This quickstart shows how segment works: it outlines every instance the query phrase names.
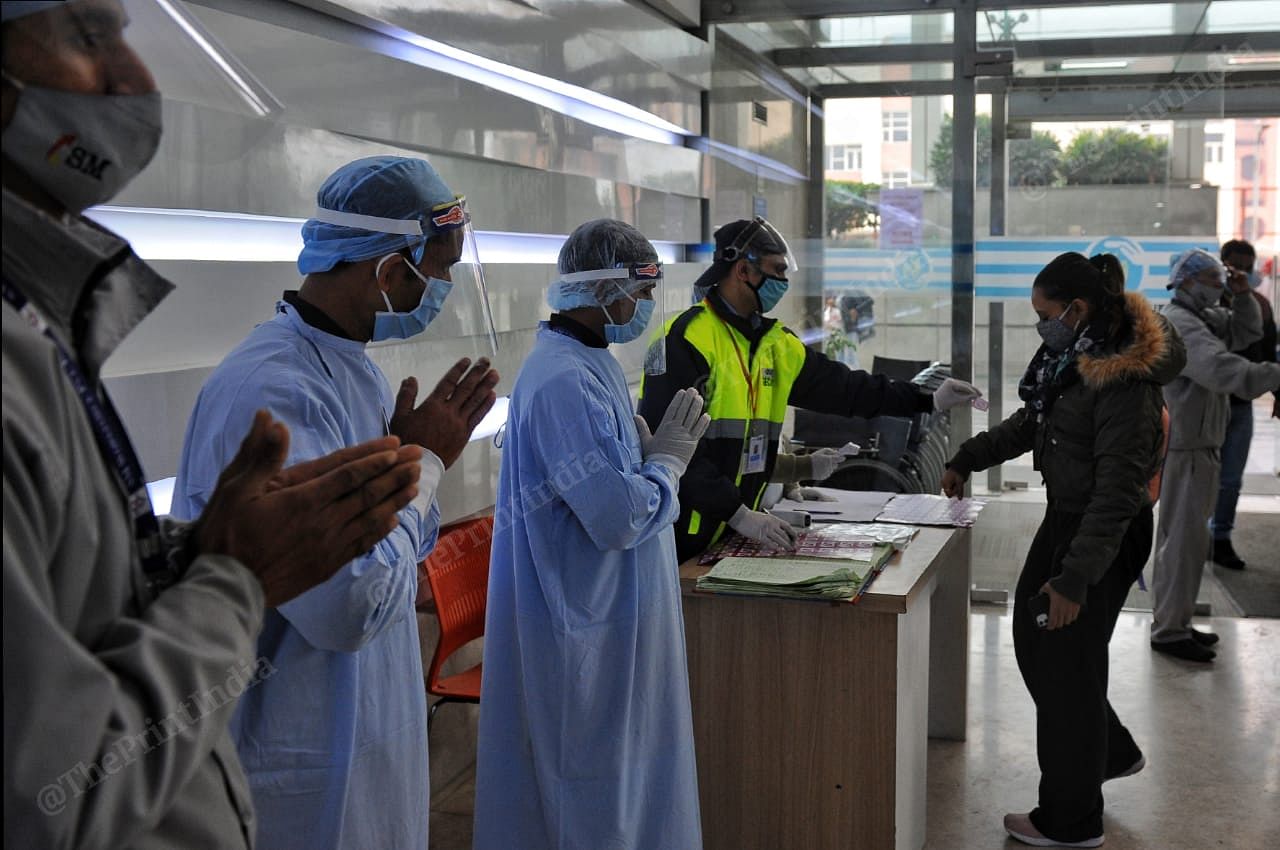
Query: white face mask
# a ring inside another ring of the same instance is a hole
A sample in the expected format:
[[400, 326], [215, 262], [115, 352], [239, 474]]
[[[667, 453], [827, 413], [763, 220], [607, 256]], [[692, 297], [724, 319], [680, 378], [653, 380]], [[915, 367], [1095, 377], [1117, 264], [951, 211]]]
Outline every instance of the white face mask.
[[1194, 307], [1201, 310], [1218, 305], [1224, 291], [1223, 287], [1216, 287], [1193, 279], [1183, 290]]
[[75, 93], [28, 85], [4, 75], [19, 91], [15, 112], [2, 137], [4, 152], [30, 179], [73, 214], [110, 200], [148, 165], [158, 148], [161, 132], [161, 100], [159, 92], [133, 95], [106, 95]]

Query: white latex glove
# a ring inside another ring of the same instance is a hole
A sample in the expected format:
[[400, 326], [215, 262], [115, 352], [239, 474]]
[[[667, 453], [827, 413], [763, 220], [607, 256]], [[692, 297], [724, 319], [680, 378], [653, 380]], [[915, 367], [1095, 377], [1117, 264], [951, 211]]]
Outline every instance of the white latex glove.
[[829, 477], [846, 458], [839, 449], [831, 448], [821, 448], [809, 455], [812, 465], [813, 476], [811, 480], [822, 481]]
[[745, 537], [778, 549], [793, 549], [796, 541], [796, 531], [785, 521], [766, 512], [752, 510], [742, 504], [728, 522], [729, 526]]
[[634, 417], [641, 443], [642, 457], [647, 461], [661, 464], [672, 470], [678, 477], [683, 475], [700, 439], [710, 425], [710, 416], [703, 412], [703, 400], [697, 391], [691, 388], [678, 391], [673, 398], [655, 432], [651, 433], [644, 418], [638, 415]]
[[953, 378], [948, 378], [933, 392], [933, 401], [935, 410], [941, 412], [971, 401], [982, 396], [982, 392], [972, 384]]
[[762, 508], [767, 509], [774, 507], [785, 495], [785, 489], [783, 484], [779, 483], [769, 483], [766, 487], [761, 496], [760, 504]]
[[796, 489], [800, 500], [806, 501], [829, 502], [834, 502], [839, 500], [835, 497], [827, 494], [816, 488], [810, 487], [800, 487]]

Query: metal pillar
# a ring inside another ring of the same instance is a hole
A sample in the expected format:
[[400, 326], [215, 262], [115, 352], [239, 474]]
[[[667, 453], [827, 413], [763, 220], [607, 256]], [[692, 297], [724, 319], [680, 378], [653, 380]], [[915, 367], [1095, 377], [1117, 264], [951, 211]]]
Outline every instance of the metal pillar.
[[[952, 286], [952, 375], [964, 380], [972, 380], [973, 366], [974, 257], [975, 103], [976, 43], [976, 13], [974, 0], [958, 0], [954, 14], [953, 123]], [[967, 713], [969, 612], [971, 569], [971, 536], [967, 530], [939, 577], [930, 605], [929, 736], [953, 740], [966, 739]], [[964, 404], [951, 410], [951, 436], [953, 448], [972, 433], [971, 409]]]
[[[1006, 137], [1007, 113], [1007, 94], [1002, 80], [998, 91], [992, 93], [992, 141], [989, 232], [991, 236], [1005, 236], [1006, 203], [1008, 186]], [[989, 363], [986, 396], [989, 404], [988, 425], [1002, 421], [1004, 302], [994, 301], [989, 304], [988, 363]], [[1002, 491], [1002, 465], [996, 465], [987, 470], [988, 489], [995, 494]]]
[[991, 184], [989, 232], [991, 236], [1005, 236], [1006, 199], [1008, 187], [1007, 144], [1007, 94], [1002, 79], [997, 91], [992, 93], [991, 152]]
[[[988, 347], [989, 367], [986, 395], [989, 404], [988, 417], [989, 427], [1003, 420], [1003, 347], [1004, 325], [1004, 303], [1000, 301], [992, 301], [989, 305], [989, 343]], [[1002, 489], [1002, 465], [998, 464], [988, 469], [988, 489], [993, 493], [1000, 493]]]
[[808, 284], [806, 288], [804, 308], [806, 318], [814, 323], [813, 327], [822, 327], [823, 303], [825, 292], [825, 267], [824, 254], [825, 226], [825, 168], [824, 145], [825, 139], [824, 98], [814, 95], [810, 100], [808, 131], [809, 135], [808, 182], [806, 189], [806, 244], [799, 262], [805, 267]]
[[[975, 88], [974, 65], [976, 49], [976, 13], [973, 1], [958, 3], [954, 15], [953, 104], [952, 269], [952, 325], [951, 368], [954, 377], [971, 382], [973, 375], [975, 151]], [[954, 446], [971, 436], [970, 407], [961, 405], [951, 411], [951, 433]]]

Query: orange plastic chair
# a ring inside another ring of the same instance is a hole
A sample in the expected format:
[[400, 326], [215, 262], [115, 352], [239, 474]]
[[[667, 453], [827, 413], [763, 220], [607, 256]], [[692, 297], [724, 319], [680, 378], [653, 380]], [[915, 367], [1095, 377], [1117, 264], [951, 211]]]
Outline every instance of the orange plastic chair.
[[488, 577], [493, 529], [493, 517], [485, 517], [452, 526], [442, 532], [435, 548], [423, 564], [433, 597], [440, 628], [440, 637], [427, 673], [427, 693], [440, 698], [430, 706], [428, 717], [428, 733], [439, 705], [451, 702], [478, 703], [480, 699], [482, 664], [477, 664], [463, 672], [442, 678], [441, 671], [444, 664], [455, 651], [483, 635], [484, 629]]

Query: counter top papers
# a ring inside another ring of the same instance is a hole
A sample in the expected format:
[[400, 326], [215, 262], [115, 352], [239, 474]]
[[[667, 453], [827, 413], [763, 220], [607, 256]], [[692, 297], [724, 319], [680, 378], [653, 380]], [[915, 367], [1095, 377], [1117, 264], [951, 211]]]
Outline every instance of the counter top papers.
[[920, 494], [901, 494], [893, 496], [877, 518], [877, 522], [959, 527], [972, 527], [985, 504], [984, 500], [968, 498], [954, 499], [940, 495]]
[[725, 558], [812, 558], [853, 561], [861, 564], [874, 563], [879, 545], [888, 545], [894, 549], [905, 549], [917, 530], [898, 524], [864, 523], [831, 523], [799, 531], [795, 550], [779, 550], [734, 533], [710, 548], [699, 560], [699, 564], [710, 564]]
[[854, 491], [831, 488], [814, 488], [834, 501], [805, 500], [801, 501], [785, 499], [779, 501], [775, 507], [784, 510], [803, 510], [810, 514], [814, 523], [838, 522], [873, 522], [894, 495], [888, 492], [872, 491]]
[[873, 547], [874, 551], [869, 561], [857, 563], [817, 559], [728, 557], [722, 559], [696, 582], [696, 589], [710, 592], [781, 598], [855, 602], [893, 553], [893, 547], [881, 543]]

